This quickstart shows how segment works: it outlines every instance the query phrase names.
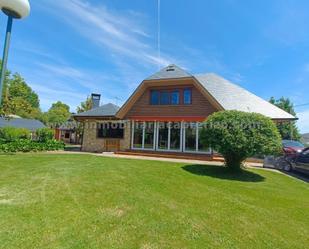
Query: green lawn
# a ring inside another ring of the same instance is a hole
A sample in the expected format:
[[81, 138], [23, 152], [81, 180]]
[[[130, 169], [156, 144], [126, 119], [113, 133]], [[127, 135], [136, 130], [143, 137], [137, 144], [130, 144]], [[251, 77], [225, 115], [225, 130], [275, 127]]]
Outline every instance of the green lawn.
[[0, 248], [8, 249], [13, 248], [75, 248], [141, 248], [145, 249], [158, 248], [247, 248], [309, 248], [309, 189], [308, 184], [281, 174], [263, 170], [249, 170], [244, 173], [235, 175], [228, 173], [223, 167], [190, 165], [162, 162], [106, 158], [87, 155], [68, 155], [29, 154], [23, 155], [0, 156]]

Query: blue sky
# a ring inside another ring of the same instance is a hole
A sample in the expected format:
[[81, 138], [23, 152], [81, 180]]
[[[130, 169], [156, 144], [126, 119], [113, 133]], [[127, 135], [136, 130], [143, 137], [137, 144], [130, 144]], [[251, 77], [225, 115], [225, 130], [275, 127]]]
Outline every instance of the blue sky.
[[[98, 92], [102, 94], [103, 103], [112, 102], [121, 105], [142, 80], [162, 67], [170, 63], [175, 63], [192, 73], [215, 72], [240, 85], [265, 99], [284, 96], [289, 98], [297, 105], [309, 103], [309, 1], [269, 0], [252, 1], [222, 0], [218, 1], [206, 0], [161, 0], [160, 37], [161, 56], [158, 52], [158, 0], [68, 0], [64, 1], [44, 0], [37, 1], [31, 0], [32, 12], [30, 17], [21, 21], [15, 21], [13, 29], [12, 43], [8, 66], [10, 70], [20, 72], [35, 91], [39, 93], [43, 110], [47, 110], [53, 101], [61, 100], [71, 106], [71, 111], [92, 92]], [[309, 105], [296, 108], [300, 120], [299, 125], [302, 132], [309, 132]], [[0, 16], [1, 23], [0, 32], [4, 35], [6, 23], [5, 15]]]

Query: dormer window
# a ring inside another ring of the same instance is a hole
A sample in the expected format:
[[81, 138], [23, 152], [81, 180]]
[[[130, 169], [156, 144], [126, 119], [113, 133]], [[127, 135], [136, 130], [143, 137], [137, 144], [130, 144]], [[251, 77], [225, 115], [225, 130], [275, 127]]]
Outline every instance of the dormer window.
[[153, 105], [178, 105], [183, 104], [187, 105], [191, 104], [192, 100], [192, 92], [191, 88], [185, 88], [184, 90], [180, 89], [162, 90], [151, 90], [150, 93], [150, 104]]

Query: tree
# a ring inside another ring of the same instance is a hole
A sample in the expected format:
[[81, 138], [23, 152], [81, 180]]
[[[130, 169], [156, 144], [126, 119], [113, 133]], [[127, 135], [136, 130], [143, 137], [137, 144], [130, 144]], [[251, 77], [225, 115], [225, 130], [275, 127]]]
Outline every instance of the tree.
[[[77, 113], [81, 113], [86, 111], [91, 110], [93, 105], [91, 97], [87, 97], [87, 99], [83, 102], [81, 102], [80, 106], [77, 107]], [[84, 126], [83, 123], [78, 122], [77, 124], [76, 131], [78, 137], [81, 138], [83, 135]]]
[[[9, 112], [8, 114], [6, 108], [9, 102], [8, 97], [8, 86], [10, 78], [11, 72], [7, 70], [6, 73], [4, 80], [3, 85], [2, 93], [0, 93], [2, 96], [2, 102], [0, 104], [0, 116], [4, 116], [10, 114]], [[2, 62], [0, 59], [0, 67], [2, 67]]]
[[[291, 121], [289, 122], [277, 123], [277, 127], [282, 137], [282, 139], [293, 140], [298, 140], [298, 142], [301, 138], [301, 136], [296, 124], [296, 121]], [[277, 100], [273, 97], [272, 96], [269, 102], [275, 105], [285, 111], [293, 115], [293, 116], [297, 116], [296, 115], [293, 104], [288, 98], [281, 97], [281, 98]]]
[[205, 125], [201, 133], [201, 142], [217, 151], [224, 157], [226, 166], [235, 170], [239, 170], [245, 160], [249, 157], [256, 155], [267, 155], [279, 153], [281, 150], [281, 138], [276, 126], [272, 120], [260, 114], [254, 113], [249, 113], [237, 111], [220, 111], [222, 112], [217, 112], [211, 115], [205, 123]]
[[37, 94], [29, 87], [23, 78], [17, 73], [15, 73], [9, 83], [9, 94], [12, 98], [16, 98], [20, 97], [24, 99], [25, 101], [29, 103], [32, 108], [39, 108], [39, 98]]
[[37, 118], [41, 115], [41, 111], [39, 107], [39, 98], [38, 96], [18, 73], [15, 73], [12, 77], [8, 70], [6, 76], [4, 83], [2, 95], [2, 99], [1, 108], [2, 114], [8, 115], [13, 114], [20, 116], [24, 118]]
[[81, 102], [80, 106], [77, 107], [77, 113], [81, 113], [86, 111], [91, 110], [93, 105], [92, 100], [90, 97], [86, 97], [88, 98], [83, 102]]
[[64, 123], [69, 119], [71, 115], [69, 106], [59, 101], [57, 102], [52, 104], [51, 108], [49, 109], [47, 113], [45, 113], [45, 118], [48, 123], [52, 126], [56, 126], [60, 125]]

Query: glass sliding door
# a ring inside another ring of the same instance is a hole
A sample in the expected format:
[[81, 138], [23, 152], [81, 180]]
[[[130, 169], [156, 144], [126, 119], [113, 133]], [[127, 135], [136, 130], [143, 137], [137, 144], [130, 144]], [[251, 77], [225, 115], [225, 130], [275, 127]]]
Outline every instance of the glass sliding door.
[[178, 151], [182, 148], [180, 147], [181, 145], [181, 122], [171, 122], [170, 125], [170, 144], [169, 149], [171, 150]]
[[168, 150], [169, 132], [169, 126], [167, 122], [159, 122], [158, 125], [158, 141], [157, 148], [160, 150]]
[[210, 148], [209, 147], [204, 145], [201, 141], [200, 136], [201, 138], [201, 134], [203, 130], [203, 123], [198, 123], [198, 151], [204, 153], [208, 153], [210, 152]]
[[203, 128], [203, 124], [194, 122], [195, 123], [185, 123], [184, 126], [184, 151], [186, 152], [205, 153], [209, 153], [211, 152], [210, 148], [201, 143], [200, 135], [202, 132]]
[[185, 123], [185, 128], [184, 126], [185, 132], [184, 141], [185, 139], [184, 145], [185, 143], [184, 149], [185, 151], [192, 152], [196, 151], [196, 142], [197, 136], [196, 123]]
[[144, 140], [144, 149], [154, 149], [154, 143], [155, 123], [153, 122], [147, 122], [145, 123]]
[[202, 132], [203, 128], [202, 123], [192, 122], [188, 123], [176, 122], [135, 122], [133, 127], [132, 134], [132, 149], [149, 150], [153, 150], [177, 152], [200, 153], [209, 153], [212, 151], [201, 142], [200, 136]]
[[134, 122], [133, 129], [133, 148], [138, 149], [136, 148], [140, 149], [143, 148], [143, 138], [144, 122]]
[[155, 123], [153, 122], [134, 122], [133, 129], [133, 149], [143, 149], [147, 150], [154, 149], [155, 128]]

